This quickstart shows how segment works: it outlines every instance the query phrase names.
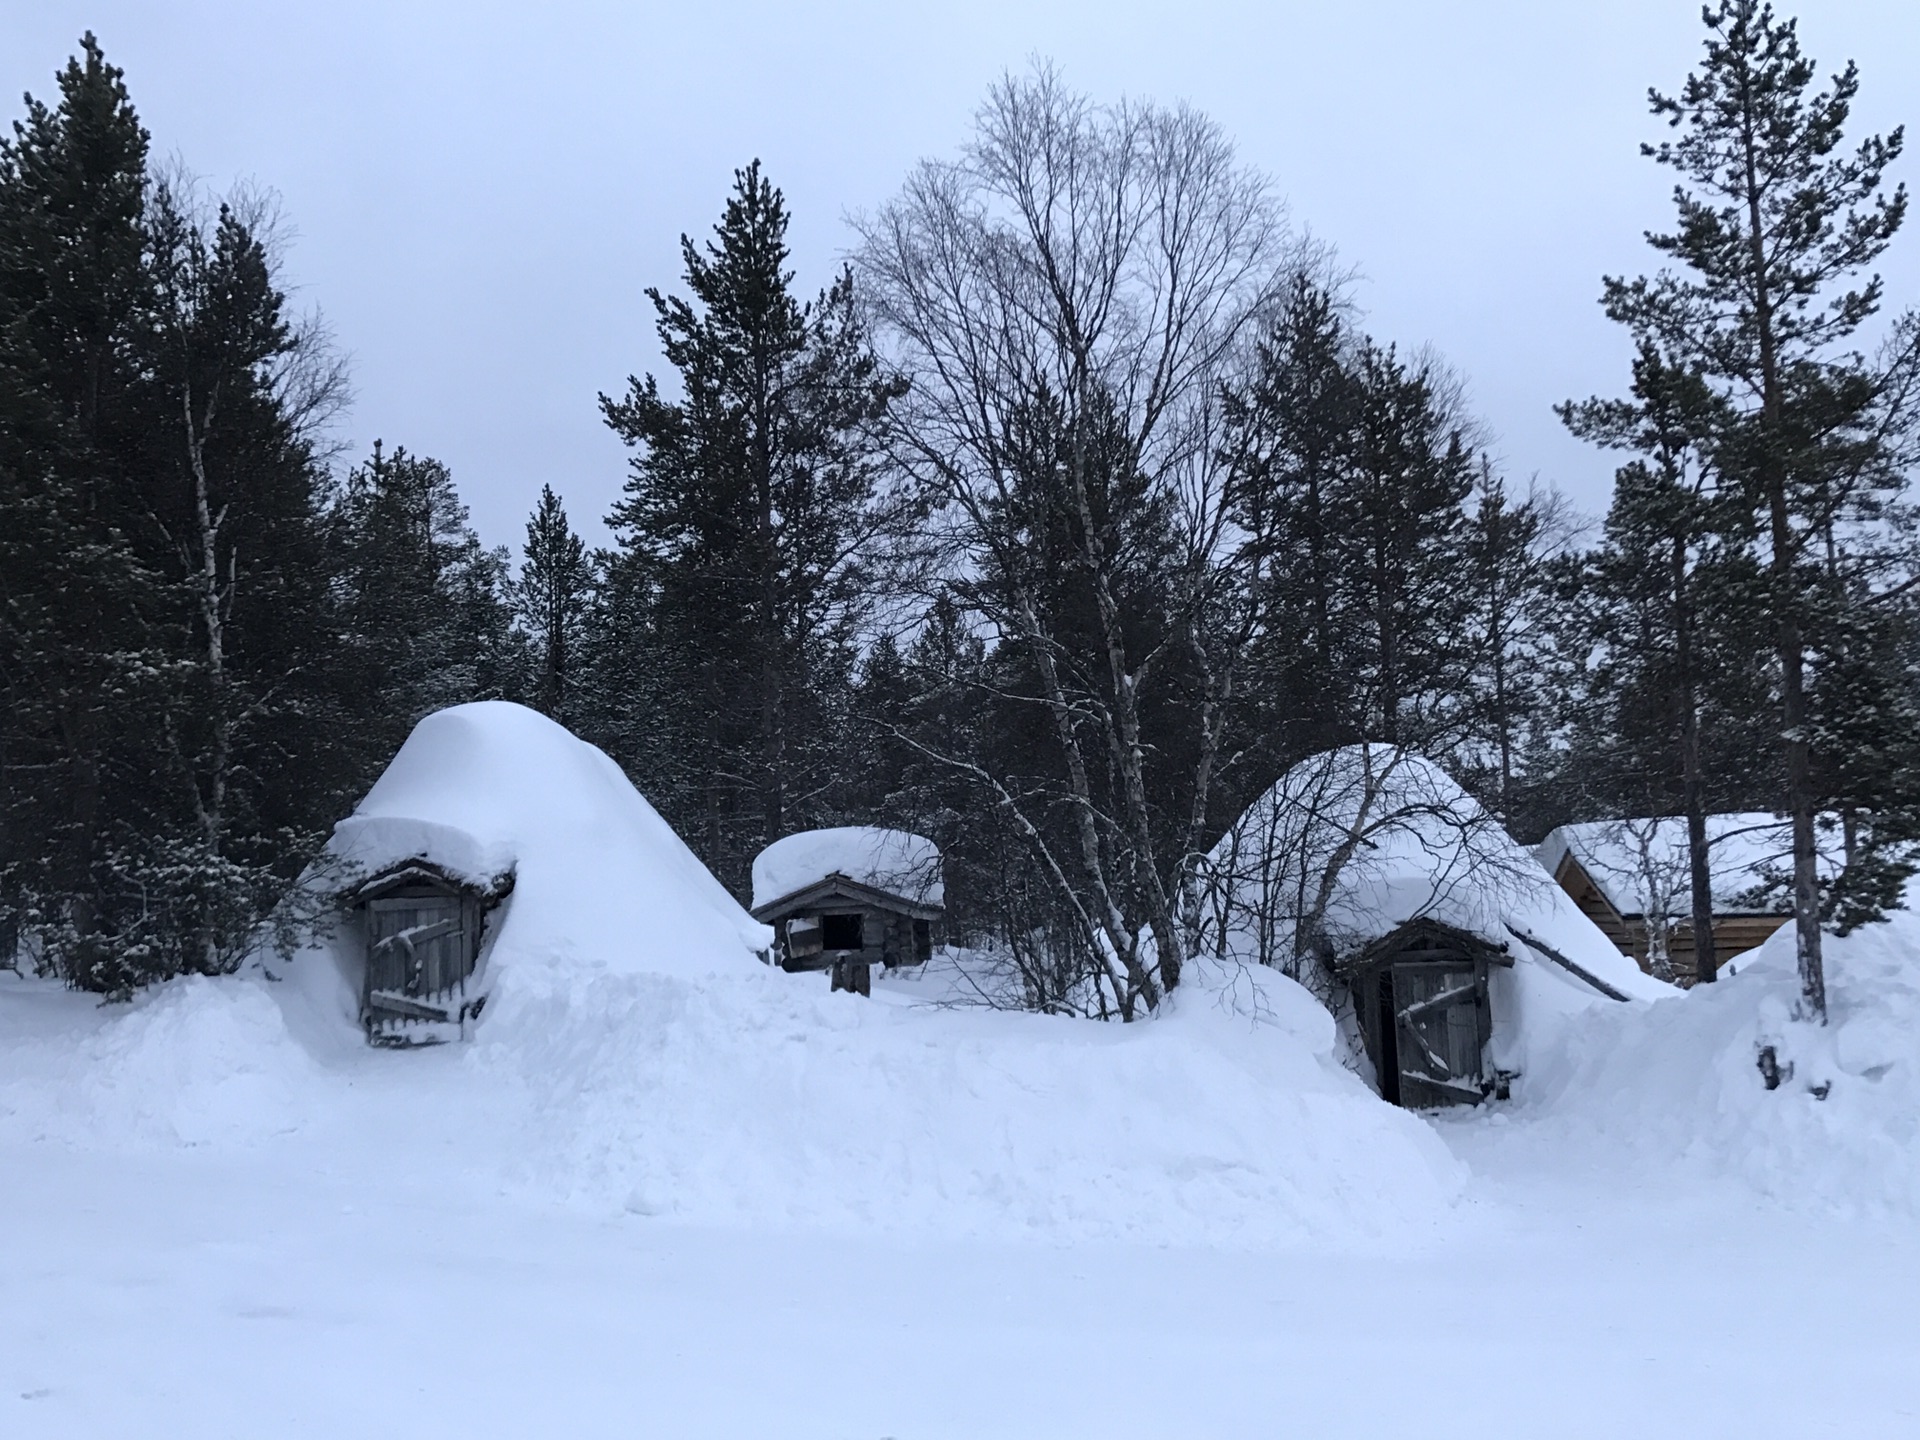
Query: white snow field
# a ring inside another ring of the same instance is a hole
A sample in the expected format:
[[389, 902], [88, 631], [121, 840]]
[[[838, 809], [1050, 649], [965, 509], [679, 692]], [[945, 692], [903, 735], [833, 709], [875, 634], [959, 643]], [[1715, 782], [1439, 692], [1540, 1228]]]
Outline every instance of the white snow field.
[[[367, 1046], [330, 953], [166, 986], [119, 1007], [0, 972], [0, 1437], [843, 1437], [1908, 1436], [1920, 1434], [1920, 920], [1912, 913], [1830, 944], [1834, 1026], [1814, 1037], [1785, 1021], [1793, 976], [1784, 934], [1715, 988], [1569, 1014], [1552, 1047], [1534, 1046], [1512, 1102], [1430, 1118], [1387, 1106], [1335, 1060], [1334, 1023], [1300, 988], [1269, 970], [1223, 967], [1181, 989], [1163, 1017], [1134, 1027], [938, 1006], [938, 978], [883, 983], [865, 1000], [755, 962], [752, 929], [630, 789], [593, 781], [598, 755], [552, 727], [480, 706], [389, 773], [343, 835], [441, 825], [517, 881], [489, 939], [490, 1001], [467, 1042], [403, 1051]], [[553, 794], [565, 823], [470, 801], [476, 772], [520, 795]], [[1772, 1042], [1795, 1074], [1769, 1093], [1753, 1061]]]

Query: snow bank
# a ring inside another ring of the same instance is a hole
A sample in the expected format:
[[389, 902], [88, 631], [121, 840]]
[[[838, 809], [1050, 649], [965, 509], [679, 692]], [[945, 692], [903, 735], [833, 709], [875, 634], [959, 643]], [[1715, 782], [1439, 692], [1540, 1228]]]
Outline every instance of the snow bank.
[[17, 1140], [46, 1140], [103, 1149], [252, 1144], [290, 1131], [311, 1113], [321, 1088], [319, 1067], [290, 1036], [278, 1005], [255, 982], [191, 977], [143, 993], [127, 1006], [100, 1007], [90, 997], [60, 996], [74, 1004], [46, 1004], [52, 997], [7, 996], [8, 1006], [34, 1004], [64, 1016], [67, 1023], [27, 1033], [9, 1026], [0, 1067], [0, 1136]]
[[874, 827], [840, 827], [801, 832], [778, 839], [759, 853], [752, 865], [752, 905], [756, 909], [835, 874], [927, 905], [943, 905], [944, 891], [940, 852], [932, 841], [912, 833]]
[[[1221, 960], [1244, 965], [1286, 964], [1303, 951], [1340, 965], [1410, 920], [1427, 918], [1479, 936], [1513, 956], [1516, 964], [1493, 975], [1494, 1064], [1527, 1075], [1537, 1046], [1551, 1047], [1560, 1027], [1573, 1017], [1617, 1003], [1536, 948], [1536, 941], [1632, 1000], [1654, 1000], [1676, 992], [1646, 976], [1604, 936], [1527, 852], [1439, 766], [1422, 756], [1383, 744], [1333, 750], [1300, 763], [1250, 806], [1207, 857], [1190, 914], [1199, 949]], [[1318, 928], [1325, 945], [1302, 944], [1296, 931], [1316, 910], [1323, 889], [1326, 903]]]
[[1162, 1020], [1132, 1026], [837, 995], [759, 967], [700, 977], [524, 965], [501, 970], [486, 1021], [468, 1044], [405, 1052], [291, 1039], [275, 1004], [293, 989], [248, 978], [173, 983], [129, 1007], [59, 1004], [56, 1024], [21, 1029], [9, 997], [0, 996], [0, 1142], [41, 1140], [94, 1150], [277, 1145], [281, 1171], [366, 1177], [455, 1204], [504, 1192], [526, 1201], [702, 1225], [1069, 1242], [1089, 1239], [1268, 1248], [1407, 1236], [1445, 1222], [1467, 1173], [1425, 1122], [1382, 1103], [1333, 1059], [1333, 1024], [1323, 1008], [1277, 972], [1193, 977]]
[[[1667, 1183], [1672, 1168], [1736, 1180], [1765, 1196], [1808, 1208], [1920, 1215], [1920, 917], [1910, 908], [1849, 935], [1824, 939], [1831, 1024], [1823, 1029], [1789, 1021], [1798, 989], [1791, 926], [1733, 962], [1720, 980], [1660, 1006], [1598, 1017], [1541, 1067], [1513, 1117], [1527, 1123], [1530, 1144], [1562, 1153], [1566, 1167], [1581, 1164]], [[1772, 1046], [1793, 1074], [1774, 1091], [1765, 1090], [1756, 1060], [1762, 1045]], [[1908, 891], [1908, 907], [1920, 904], [1920, 885]]]
[[1184, 991], [1166, 1019], [1136, 1026], [861, 1000], [764, 976], [693, 982], [631, 975], [507, 977], [467, 1058], [469, 1087], [519, 1096], [510, 1150], [515, 1185], [592, 1205], [708, 1223], [1071, 1239], [1095, 1238], [1267, 1245], [1364, 1233], [1400, 1233], [1448, 1208], [1464, 1172], [1417, 1117], [1385, 1106], [1333, 1059], [1334, 1029], [1324, 1009], [1284, 977], [1270, 972]]
[[769, 930], [753, 921], [605, 755], [533, 710], [505, 702], [482, 702], [452, 707], [422, 719], [353, 815], [337, 824], [329, 851], [360, 874], [372, 874], [411, 858], [425, 858], [481, 886], [511, 872], [513, 892], [491, 922], [487, 968], [556, 964], [687, 976], [744, 967], [772, 942]]

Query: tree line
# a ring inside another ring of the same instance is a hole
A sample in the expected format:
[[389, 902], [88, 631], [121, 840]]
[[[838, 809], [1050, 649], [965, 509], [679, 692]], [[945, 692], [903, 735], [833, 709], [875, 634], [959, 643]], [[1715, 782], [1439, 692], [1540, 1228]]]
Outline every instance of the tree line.
[[[1093, 103], [1045, 67], [994, 86], [959, 154], [917, 166], [893, 201], [859, 220], [848, 264], [810, 297], [789, 268], [785, 199], [756, 162], [742, 170], [709, 238], [683, 237], [680, 289], [649, 291], [664, 368], [599, 401], [633, 458], [607, 548], [590, 551], [545, 489], [518, 562], [475, 537], [446, 467], [396, 447], [337, 472], [326, 425], [345, 389], [320, 330], [287, 310], [269, 208], [243, 194], [218, 205], [152, 166], [122, 79], [91, 41], [0, 150], [0, 659], [8, 691], [0, 747], [0, 907], [17, 952], [79, 985], [115, 992], [178, 971], [228, 969], [268, 924], [298, 928], [290, 883], [416, 719], [445, 703], [499, 695], [537, 706], [611, 754], [723, 880], [743, 893], [752, 854], [779, 834], [832, 822], [897, 824], [941, 843], [955, 930], [1003, 955], [1026, 1004], [1132, 1017], [1181, 983], [1194, 866], [1237, 815], [1302, 758], [1363, 739], [1433, 756], [1523, 840], [1571, 818], [1683, 814], [1693, 829], [1693, 908], [1707, 906], [1704, 816], [1728, 808], [1787, 814], [1806, 1013], [1821, 1016], [1820, 926], [1858, 924], [1896, 901], [1920, 827], [1911, 474], [1920, 326], [1885, 314], [1873, 263], [1900, 230], [1906, 193], [1885, 183], [1902, 135], [1845, 141], [1855, 70], [1820, 83], [1790, 20], [1733, 0], [1708, 12], [1706, 56], [1676, 97], [1651, 97], [1674, 138], [1647, 153], [1676, 174], [1676, 229], [1648, 237], [1665, 268], [1604, 284], [1603, 306], [1637, 346], [1622, 395], [1564, 405], [1572, 431], [1621, 455], [1612, 507], [1595, 532], [1550, 489], [1502, 474], [1460, 379], [1435, 355], [1368, 334], [1335, 255], [1306, 238], [1213, 122], [1187, 107]], [[1816, 846], [1845, 851], [1837, 881], [1815, 871]]]

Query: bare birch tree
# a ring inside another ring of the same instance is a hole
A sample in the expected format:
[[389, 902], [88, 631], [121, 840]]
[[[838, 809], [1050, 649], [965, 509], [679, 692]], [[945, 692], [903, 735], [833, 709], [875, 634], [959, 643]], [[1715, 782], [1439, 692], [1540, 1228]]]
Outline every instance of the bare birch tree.
[[[914, 383], [899, 415], [900, 459], [930, 499], [941, 563], [1001, 645], [1023, 661], [1021, 688], [1002, 699], [1044, 713], [1058, 769], [1044, 784], [988, 772], [976, 777], [1012, 819], [1084, 940], [1098, 986], [1123, 1017], [1154, 1007], [1179, 982], [1186, 946], [1175, 920], [1179, 893], [1200, 841], [1234, 679], [1235, 652], [1250, 630], [1247, 538], [1234, 526], [1217, 431], [1221, 387], [1294, 273], [1311, 257], [1264, 179], [1241, 165], [1213, 123], [1185, 107], [1091, 103], [1044, 68], [993, 87], [960, 159], [922, 163], [895, 201], [861, 222], [857, 264], [876, 323]], [[1164, 773], [1146, 713], [1179, 684], [1194, 728], [1174, 776]], [[1132, 580], [1151, 569], [1157, 595], [1146, 619]]]

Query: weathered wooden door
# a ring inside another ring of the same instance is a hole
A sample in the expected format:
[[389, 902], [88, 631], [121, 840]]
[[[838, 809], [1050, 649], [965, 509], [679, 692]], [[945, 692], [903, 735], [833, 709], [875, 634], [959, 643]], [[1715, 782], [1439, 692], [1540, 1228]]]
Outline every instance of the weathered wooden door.
[[370, 901], [365, 1004], [368, 1030], [375, 1038], [398, 1038], [407, 1021], [458, 1021], [476, 950], [477, 905], [461, 896], [394, 896]]
[[1463, 957], [1459, 962], [1398, 963], [1392, 967], [1394, 1026], [1400, 1103], [1414, 1107], [1479, 1102], [1486, 1094], [1484, 1054], [1490, 1030], [1485, 967]]

